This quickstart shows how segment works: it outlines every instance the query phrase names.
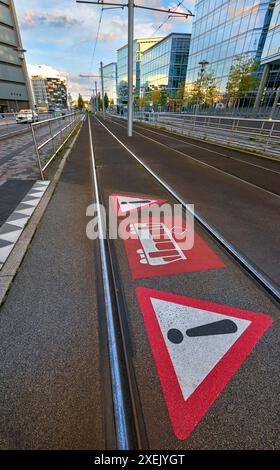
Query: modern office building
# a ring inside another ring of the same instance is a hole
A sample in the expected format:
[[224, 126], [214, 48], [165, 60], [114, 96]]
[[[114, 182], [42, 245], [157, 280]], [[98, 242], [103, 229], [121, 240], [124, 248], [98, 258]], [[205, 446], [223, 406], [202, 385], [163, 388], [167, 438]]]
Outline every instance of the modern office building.
[[13, 0], [1, 0], [0, 3], [0, 112], [10, 112], [33, 106], [33, 100], [32, 93], [27, 71], [17, 18]]
[[49, 109], [58, 108], [63, 109], [67, 108], [67, 83], [65, 79], [60, 77], [46, 77], [47, 87], [47, 100]]
[[190, 90], [193, 83], [198, 79], [201, 67], [200, 62], [204, 61], [208, 61], [207, 71], [212, 72], [221, 93], [225, 91], [230, 70], [236, 56], [240, 56], [260, 60], [262, 55], [264, 45], [275, 3], [275, 1], [259, 0], [197, 0], [195, 6], [195, 15], [193, 27], [186, 84], [186, 93]]
[[114, 102], [111, 104], [117, 104], [117, 65], [116, 61], [111, 63], [103, 66], [104, 88], [104, 92], [105, 94], [106, 92], [109, 99], [109, 103]]
[[38, 70], [40, 70], [41, 75], [32, 75], [31, 80], [36, 106], [41, 107], [48, 107], [49, 110], [57, 108], [63, 109], [67, 108], [67, 84], [66, 80], [62, 77], [50, 77], [45, 74], [47, 71], [47, 67], [45, 71], [43, 66], [37, 66]]
[[[276, 97], [276, 93], [280, 86], [280, 0], [276, 0], [268, 32], [263, 50], [261, 59], [261, 63], [263, 66], [263, 73], [255, 105], [258, 106], [262, 104], [272, 104]], [[280, 102], [280, 95], [279, 100]]]
[[176, 98], [179, 89], [184, 89], [190, 48], [191, 34], [172, 33], [163, 39], [144, 52], [142, 56], [141, 81], [141, 93], [142, 97], [150, 98], [152, 92], [156, 90], [165, 90], [170, 98]]
[[37, 107], [47, 107], [48, 105], [47, 92], [47, 82], [45, 77], [37, 75], [33, 75], [32, 77], [31, 75], [31, 82], [33, 90], [34, 97], [35, 103]]
[[[134, 40], [133, 67], [133, 92], [136, 97], [140, 97], [140, 89], [141, 65], [142, 57], [142, 53], [162, 39], [162, 37], [156, 37], [154, 38], [143, 38]], [[127, 104], [128, 86], [128, 46], [126, 45], [121, 48], [117, 50], [117, 76], [118, 74], [117, 84], [118, 104], [122, 105]]]

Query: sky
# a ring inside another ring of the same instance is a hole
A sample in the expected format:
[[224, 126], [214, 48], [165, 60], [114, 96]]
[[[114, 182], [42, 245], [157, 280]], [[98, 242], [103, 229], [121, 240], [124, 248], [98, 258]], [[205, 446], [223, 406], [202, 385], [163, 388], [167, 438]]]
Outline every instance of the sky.
[[[101, 59], [104, 64], [116, 61], [116, 50], [127, 43], [127, 9], [110, 9], [103, 11], [98, 43], [93, 57], [94, 45], [101, 13], [101, 6], [94, 5], [77, 4], [75, 0], [14, 0], [21, 31], [23, 46], [27, 51], [26, 59], [30, 72], [34, 71], [34, 66], [39, 65], [47, 66], [50, 73], [67, 77], [69, 91], [75, 99], [79, 92], [88, 100], [95, 79], [85, 79], [78, 76], [82, 74], [91, 74], [98, 73], [99, 66]], [[168, 18], [167, 14], [147, 11], [135, 8], [135, 37], [164, 36], [172, 32], [191, 32], [191, 19], [171, 18], [157, 31], [158, 27]], [[177, 6], [178, 0], [135, 0], [135, 4], [159, 8], [169, 8], [173, 9]], [[187, 8], [194, 12], [194, 0], [185, 0], [177, 11], [185, 12]], [[109, 0], [114, 3], [126, 3], [126, 0]]]

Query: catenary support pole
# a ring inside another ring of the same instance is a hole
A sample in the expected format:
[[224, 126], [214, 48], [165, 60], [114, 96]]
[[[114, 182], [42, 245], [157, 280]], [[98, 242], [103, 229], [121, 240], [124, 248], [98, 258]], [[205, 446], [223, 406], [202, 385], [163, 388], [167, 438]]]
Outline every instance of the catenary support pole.
[[103, 117], [105, 120], [105, 110], [104, 93], [104, 85], [103, 68], [103, 63], [101, 60], [100, 64], [101, 78], [102, 97], [102, 109]]
[[97, 112], [99, 111], [98, 106], [98, 101], [97, 86], [97, 81], [95, 81], [95, 96], [96, 112]]
[[127, 104], [128, 108], [127, 125], [127, 133], [128, 137], [131, 137], [133, 133], [133, 63], [134, 29], [134, 0], [129, 0], [128, 5], [128, 100]]

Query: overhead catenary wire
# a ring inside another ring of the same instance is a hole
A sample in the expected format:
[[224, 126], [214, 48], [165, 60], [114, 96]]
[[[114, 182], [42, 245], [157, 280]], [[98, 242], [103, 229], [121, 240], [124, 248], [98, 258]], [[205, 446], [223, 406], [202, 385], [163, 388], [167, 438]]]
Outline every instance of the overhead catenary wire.
[[184, 0], [176, 0], [179, 1], [175, 10], [168, 9], [158, 8], [135, 4], [134, 0], [128, 0], [128, 4], [120, 3], [113, 3], [110, 1], [102, 2], [94, 0], [76, 0], [77, 3], [80, 3], [96, 5], [102, 5], [102, 9], [106, 6], [112, 6], [114, 7], [118, 6], [122, 8], [127, 6], [128, 10], [128, 95], [127, 102], [128, 118], [127, 135], [132, 138], [133, 128], [133, 104], [134, 106], [133, 97], [133, 51], [134, 29], [134, 9], [136, 8], [159, 12], [169, 14], [168, 18], [173, 16], [187, 18], [194, 16], [191, 11], [183, 12], [176, 11], [182, 4]]
[[[102, 8], [100, 14], [97, 31], [96, 34], [93, 51], [92, 55], [89, 70], [89, 74], [87, 75], [91, 75], [92, 69], [92, 68], [94, 61], [97, 45], [99, 37], [100, 29], [102, 21], [103, 13], [104, 8]], [[89, 78], [89, 87], [90, 85], [90, 76]]]
[[[152, 34], [153, 37], [168, 21], [169, 21], [171, 17], [171, 15], [169, 14], [165, 20], [156, 28]], [[169, 13], [174, 13], [175, 13], [181, 5], [182, 6], [183, 6], [184, 0], [181, 0], [177, 1], [177, 7]], [[190, 13], [188, 9], [187, 11], [189, 13]]]

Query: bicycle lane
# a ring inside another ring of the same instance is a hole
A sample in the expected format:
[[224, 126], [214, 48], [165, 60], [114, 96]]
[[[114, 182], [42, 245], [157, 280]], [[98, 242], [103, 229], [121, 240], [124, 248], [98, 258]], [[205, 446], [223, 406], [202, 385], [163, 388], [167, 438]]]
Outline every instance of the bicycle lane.
[[96, 120], [92, 122], [93, 143], [98, 175], [103, 192], [103, 200], [108, 210], [110, 196], [120, 221], [131, 211], [131, 225], [137, 239], [124, 241], [120, 239], [112, 241], [116, 257], [115, 267], [119, 274], [125, 303], [128, 328], [127, 338], [137, 381], [150, 449], [222, 449], [277, 448], [279, 429], [278, 411], [279, 403], [279, 384], [278, 373], [279, 309], [266, 293], [221, 249], [195, 223], [195, 238], [194, 249], [187, 251], [181, 250], [181, 259], [166, 264], [168, 253], [159, 261], [158, 253], [147, 256], [149, 249], [137, 236], [142, 227], [133, 222], [140, 206], [149, 208], [156, 201], [174, 203], [167, 193]]

